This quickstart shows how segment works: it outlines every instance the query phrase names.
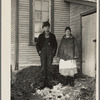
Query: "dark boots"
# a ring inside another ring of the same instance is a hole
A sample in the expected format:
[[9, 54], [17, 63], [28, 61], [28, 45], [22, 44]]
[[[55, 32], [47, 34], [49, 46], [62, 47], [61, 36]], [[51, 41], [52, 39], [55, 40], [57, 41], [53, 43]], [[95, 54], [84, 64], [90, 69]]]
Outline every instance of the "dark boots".
[[75, 79], [74, 77], [68, 76], [66, 81], [68, 81], [66, 83], [73, 87], [74, 87], [74, 83]]
[[43, 82], [43, 86], [39, 89], [44, 89], [46, 87], [52, 89], [53, 87], [50, 82], [50, 81], [49, 77], [45, 76], [45, 78]]
[[74, 81], [75, 81], [74, 77], [70, 77], [70, 86], [74, 87]]

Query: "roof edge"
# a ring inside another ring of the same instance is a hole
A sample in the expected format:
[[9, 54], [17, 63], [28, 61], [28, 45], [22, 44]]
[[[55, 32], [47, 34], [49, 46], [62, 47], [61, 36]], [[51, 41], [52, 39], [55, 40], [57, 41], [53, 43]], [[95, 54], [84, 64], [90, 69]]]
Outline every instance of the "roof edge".
[[98, 3], [89, 1], [77, 0], [64, 0], [64, 2], [67, 2], [80, 4], [89, 6], [93, 6], [96, 7], [96, 4]]
[[84, 12], [80, 14], [82, 17], [88, 15], [89, 15], [96, 12], [98, 10], [95, 8]]

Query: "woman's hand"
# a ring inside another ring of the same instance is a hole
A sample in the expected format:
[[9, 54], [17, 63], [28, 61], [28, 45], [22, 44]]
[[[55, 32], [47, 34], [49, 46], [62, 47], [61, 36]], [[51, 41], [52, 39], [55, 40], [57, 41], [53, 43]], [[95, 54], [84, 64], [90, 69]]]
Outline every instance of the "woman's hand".
[[78, 59], [78, 57], [76, 56], [74, 56], [74, 59]]
[[57, 60], [60, 61], [60, 59], [61, 58], [57, 57]]

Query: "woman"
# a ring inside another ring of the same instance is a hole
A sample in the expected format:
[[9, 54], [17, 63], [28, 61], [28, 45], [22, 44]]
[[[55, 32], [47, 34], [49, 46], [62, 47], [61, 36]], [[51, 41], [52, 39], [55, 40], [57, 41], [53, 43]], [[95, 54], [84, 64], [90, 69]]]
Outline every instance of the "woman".
[[74, 86], [74, 76], [77, 72], [76, 59], [77, 57], [78, 59], [78, 52], [77, 45], [75, 37], [71, 34], [71, 28], [70, 27], [66, 27], [65, 30], [65, 34], [62, 39], [58, 50], [58, 56], [60, 60], [59, 63], [59, 71], [61, 75], [67, 76], [66, 79], [66, 84], [68, 84], [69, 82], [70, 86]]

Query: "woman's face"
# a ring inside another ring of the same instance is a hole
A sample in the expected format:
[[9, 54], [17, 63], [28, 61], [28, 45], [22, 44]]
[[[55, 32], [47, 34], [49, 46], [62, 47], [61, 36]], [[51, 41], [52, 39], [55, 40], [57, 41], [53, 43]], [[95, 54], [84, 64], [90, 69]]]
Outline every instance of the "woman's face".
[[67, 37], [68, 36], [71, 34], [71, 33], [69, 29], [68, 28], [65, 32]]

